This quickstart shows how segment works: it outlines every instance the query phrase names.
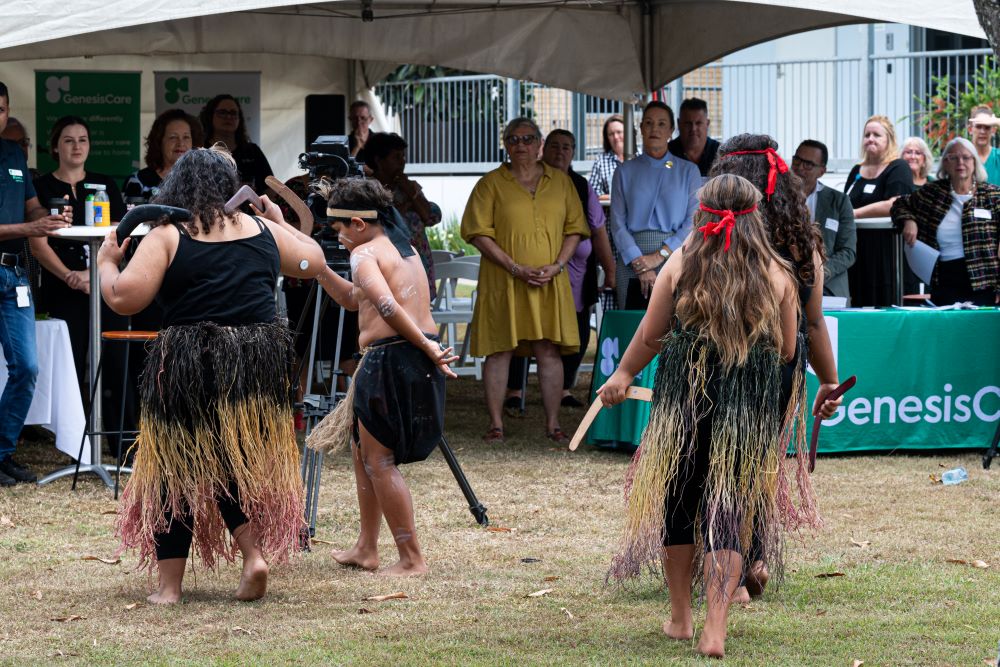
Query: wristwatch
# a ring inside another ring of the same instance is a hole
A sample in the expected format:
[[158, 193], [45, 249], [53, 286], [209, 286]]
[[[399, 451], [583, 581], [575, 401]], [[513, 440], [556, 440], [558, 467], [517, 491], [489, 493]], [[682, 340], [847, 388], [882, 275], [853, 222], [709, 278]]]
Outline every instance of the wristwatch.
[[667, 248], [669, 247], [664, 246], [659, 249], [659, 255], [664, 258], [664, 260], [668, 259], [671, 254], [671, 251]]

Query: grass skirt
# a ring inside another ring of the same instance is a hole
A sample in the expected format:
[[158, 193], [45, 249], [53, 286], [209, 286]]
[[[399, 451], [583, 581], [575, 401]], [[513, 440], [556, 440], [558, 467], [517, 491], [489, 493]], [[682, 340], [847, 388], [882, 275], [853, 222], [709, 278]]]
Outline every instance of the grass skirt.
[[206, 566], [213, 569], [219, 556], [232, 563], [238, 547], [227, 533], [215, 499], [228, 496], [230, 482], [237, 488], [241, 509], [256, 533], [266, 559], [281, 562], [297, 547], [304, 520], [304, 496], [299, 467], [299, 451], [294, 432], [290, 391], [291, 335], [286, 326], [271, 323], [229, 327], [205, 323], [164, 328], [152, 345], [140, 385], [140, 428], [132, 473], [121, 500], [116, 527], [122, 550], [137, 549], [141, 565], [155, 565], [155, 534], [167, 531], [168, 511], [175, 519], [190, 514], [193, 520], [194, 548]]
[[[760, 343], [753, 347], [745, 364], [728, 369], [721, 368], [709, 344], [699, 340], [694, 332], [674, 329], [664, 339], [655, 380], [650, 420], [626, 477], [626, 511], [624, 535], [607, 577], [618, 582], [639, 575], [645, 564], [656, 574], [664, 538], [667, 493], [686, 483], [680, 474], [685, 458], [694, 459], [698, 424], [705, 428], [712, 417], [708, 471], [695, 520], [696, 576], [700, 576], [703, 554], [738, 543], [742, 554], [748, 555], [755, 532], [759, 553], [777, 578], [781, 576], [782, 530], [819, 525], [808, 475], [804, 423], [805, 388], [802, 371], [796, 369], [792, 396], [784, 413], [781, 409], [781, 358], [773, 345]], [[797, 454], [794, 473], [788, 472], [785, 453], [794, 430]], [[709, 383], [714, 383], [715, 402], [709, 399]], [[797, 493], [792, 488], [791, 479], [796, 479]], [[703, 537], [702, 525], [709, 527]]]

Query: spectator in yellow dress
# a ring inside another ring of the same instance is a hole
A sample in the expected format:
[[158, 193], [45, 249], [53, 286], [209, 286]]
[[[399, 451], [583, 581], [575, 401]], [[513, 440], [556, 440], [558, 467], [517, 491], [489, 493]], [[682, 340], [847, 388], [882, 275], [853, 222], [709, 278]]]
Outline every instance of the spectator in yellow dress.
[[574, 352], [580, 347], [575, 307], [566, 266], [581, 238], [589, 238], [589, 230], [578, 195], [568, 175], [538, 160], [541, 132], [536, 124], [528, 118], [516, 118], [506, 126], [502, 141], [511, 159], [478, 180], [464, 213], [460, 234], [482, 252], [477, 299], [473, 316], [470, 344], [473, 356], [485, 356], [484, 381], [490, 426], [483, 440], [496, 443], [503, 440], [502, 406], [511, 356], [531, 354], [537, 362], [548, 439], [561, 443], [569, 440], [559, 425], [559, 409], [562, 390], [563, 373], [560, 355]]

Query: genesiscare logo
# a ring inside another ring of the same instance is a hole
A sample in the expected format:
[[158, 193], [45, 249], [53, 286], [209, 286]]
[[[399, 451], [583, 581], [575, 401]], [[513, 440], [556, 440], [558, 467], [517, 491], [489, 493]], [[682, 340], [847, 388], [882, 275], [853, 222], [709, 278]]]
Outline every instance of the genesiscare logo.
[[50, 103], [55, 103], [59, 102], [63, 91], [70, 91], [70, 80], [69, 76], [55, 77], [57, 76], [48, 76], [45, 82], [46, 92], [46, 100]]
[[168, 104], [176, 104], [180, 99], [180, 92], [188, 92], [189, 88], [189, 82], [187, 77], [178, 78], [170, 77], [164, 81], [165, 91], [164, 99]]

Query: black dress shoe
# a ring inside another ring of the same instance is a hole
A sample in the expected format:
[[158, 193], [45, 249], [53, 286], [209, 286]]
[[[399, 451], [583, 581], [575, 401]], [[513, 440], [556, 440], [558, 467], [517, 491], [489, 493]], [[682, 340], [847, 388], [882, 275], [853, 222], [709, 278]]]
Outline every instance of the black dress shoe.
[[572, 407], [577, 408], [582, 407], [585, 405], [575, 397], [571, 395], [567, 395], [562, 397], [561, 402], [561, 406], [566, 407]]
[[33, 472], [26, 468], [21, 466], [15, 462], [12, 457], [9, 457], [0, 462], [0, 472], [18, 482], [32, 483], [37, 481], [37, 476]]
[[17, 480], [1, 472], [0, 473], [0, 487], [7, 487], [14, 486], [17, 482]]

